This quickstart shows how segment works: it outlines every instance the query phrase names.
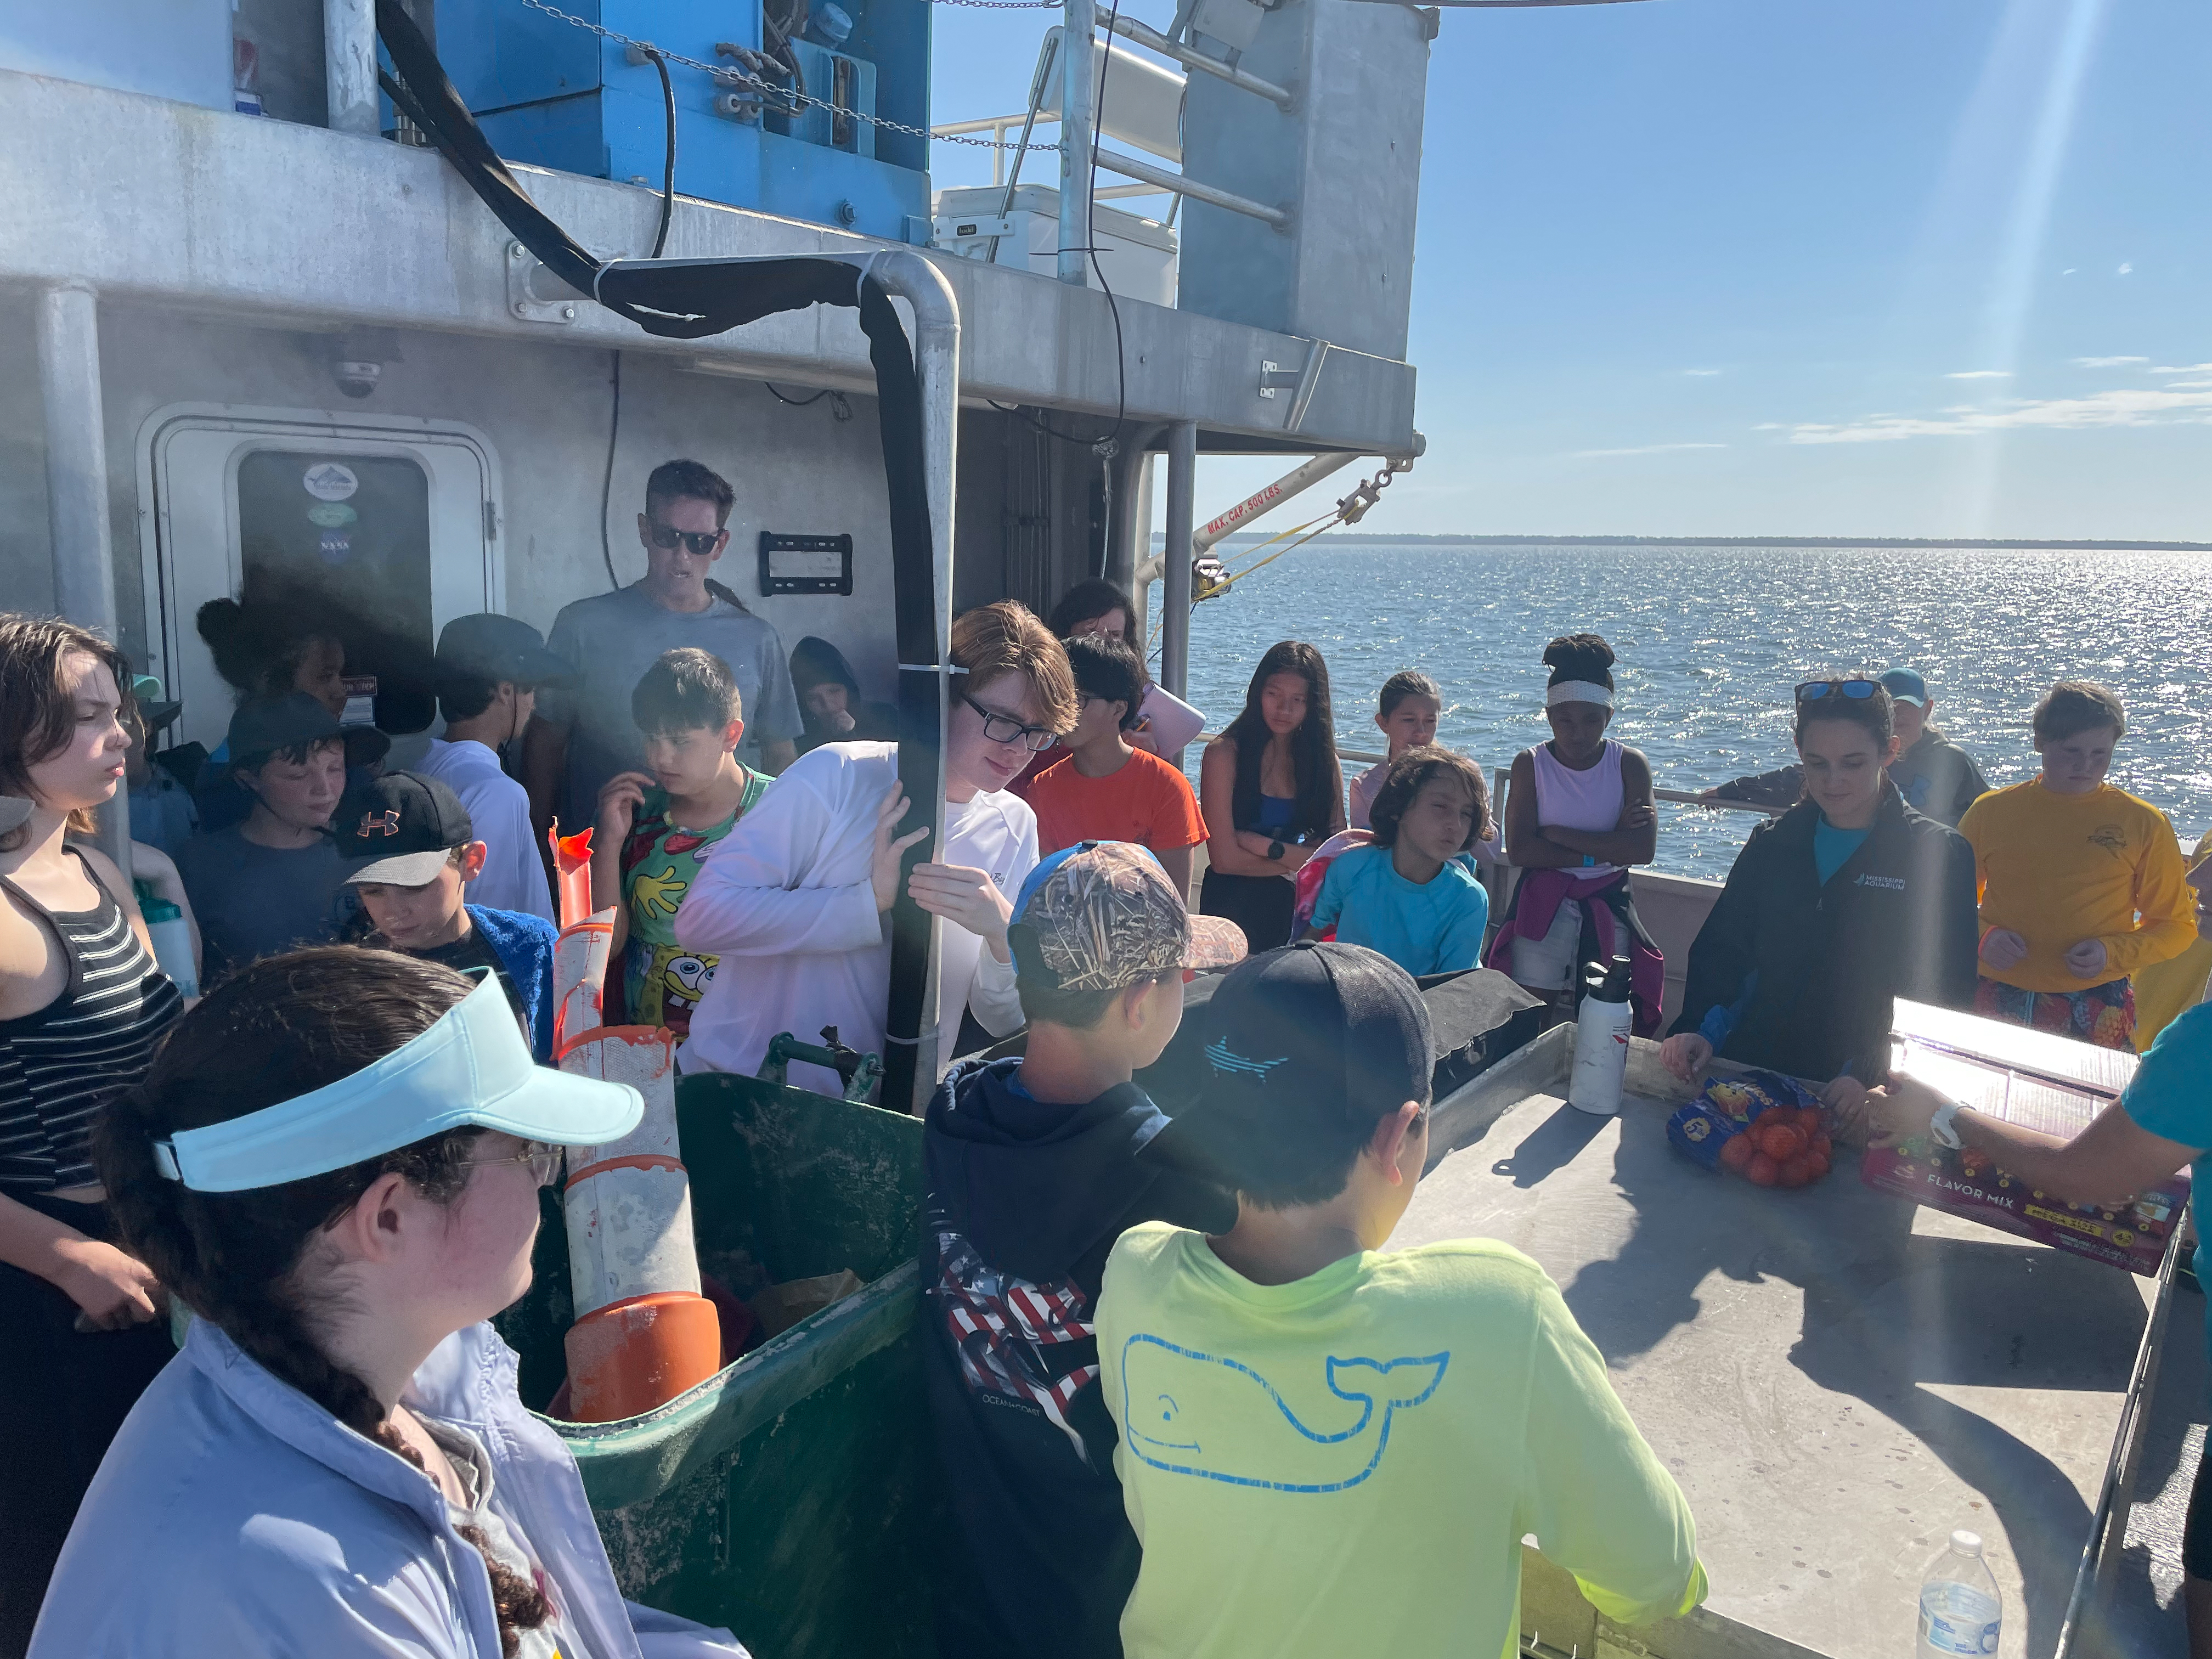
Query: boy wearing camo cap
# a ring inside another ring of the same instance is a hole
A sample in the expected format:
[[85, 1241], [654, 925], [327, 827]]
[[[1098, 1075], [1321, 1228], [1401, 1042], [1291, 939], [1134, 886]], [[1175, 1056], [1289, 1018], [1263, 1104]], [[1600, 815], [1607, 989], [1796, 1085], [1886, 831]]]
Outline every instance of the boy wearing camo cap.
[[1119, 1616], [1136, 1575], [1139, 1554], [1113, 1468], [1114, 1427], [1101, 1400], [1092, 1312], [1107, 1253], [1125, 1228], [1149, 1219], [1212, 1231], [1234, 1224], [1235, 1199], [1198, 1164], [1184, 1161], [1168, 1120], [1131, 1078], [1158, 1057], [1181, 1022], [1184, 981], [1194, 969], [1226, 967], [1245, 956], [1245, 939], [1233, 922], [1193, 915], [1152, 853], [1128, 842], [1082, 842], [1042, 860], [1021, 887], [1008, 934], [1029, 1033], [1024, 1058], [956, 1064], [927, 1109], [924, 1147], [928, 1189], [921, 1264], [926, 1297], [924, 1376], [954, 1510], [934, 1597], [940, 1650], [981, 1659], [1119, 1659]]

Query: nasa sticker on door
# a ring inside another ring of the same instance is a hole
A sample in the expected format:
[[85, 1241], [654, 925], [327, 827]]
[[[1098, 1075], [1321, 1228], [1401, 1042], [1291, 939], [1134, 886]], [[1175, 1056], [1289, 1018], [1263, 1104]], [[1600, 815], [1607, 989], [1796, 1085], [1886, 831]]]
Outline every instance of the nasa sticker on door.
[[339, 463], [324, 462], [310, 466], [303, 475], [303, 486], [309, 494], [324, 501], [343, 501], [355, 495], [358, 487], [358, 478], [351, 469]]

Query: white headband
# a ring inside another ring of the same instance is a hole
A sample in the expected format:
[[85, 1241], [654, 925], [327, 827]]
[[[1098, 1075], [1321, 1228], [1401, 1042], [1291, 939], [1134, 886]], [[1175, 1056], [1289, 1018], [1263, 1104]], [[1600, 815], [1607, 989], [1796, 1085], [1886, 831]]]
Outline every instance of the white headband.
[[1612, 689], [1598, 684], [1582, 681], [1562, 681], [1548, 687], [1546, 702], [1547, 708], [1571, 702], [1590, 703], [1610, 709], [1613, 706]]

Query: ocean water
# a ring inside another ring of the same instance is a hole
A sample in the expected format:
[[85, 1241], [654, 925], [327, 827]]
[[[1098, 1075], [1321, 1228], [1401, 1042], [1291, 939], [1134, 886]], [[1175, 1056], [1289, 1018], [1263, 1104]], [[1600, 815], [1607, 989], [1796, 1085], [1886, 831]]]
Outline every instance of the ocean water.
[[[2166, 810], [2188, 844], [2212, 824], [2212, 556], [2200, 552], [1960, 549], [1372, 544], [1323, 539], [1289, 554], [1194, 611], [1191, 629], [1190, 696], [1215, 730], [1237, 713], [1261, 653], [1283, 637], [1309, 640], [1328, 658], [1340, 744], [1359, 750], [1384, 746], [1371, 721], [1379, 684], [1400, 668], [1425, 669], [1446, 693], [1438, 738], [1495, 769], [1543, 737], [1541, 650], [1551, 637], [1578, 630], [1601, 633], [1619, 653], [1614, 736], [1647, 754], [1661, 787], [1695, 790], [1789, 762], [1791, 688], [1804, 678], [1909, 664], [1929, 677], [1938, 726], [1976, 757], [1994, 786], [2021, 781], [2037, 771], [2028, 720], [2036, 697], [2056, 678], [2094, 678], [2120, 694], [2130, 720], [2112, 781]], [[1657, 868], [1720, 879], [1755, 817], [1662, 803]]]

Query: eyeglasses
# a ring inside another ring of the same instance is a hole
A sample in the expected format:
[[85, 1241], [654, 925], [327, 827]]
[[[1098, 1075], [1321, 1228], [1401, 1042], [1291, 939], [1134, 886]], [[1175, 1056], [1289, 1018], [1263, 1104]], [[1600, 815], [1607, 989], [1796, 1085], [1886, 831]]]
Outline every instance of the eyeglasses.
[[536, 1185], [541, 1188], [553, 1185], [560, 1179], [564, 1155], [562, 1147], [532, 1142], [521, 1152], [503, 1158], [463, 1160], [463, 1167], [498, 1166], [517, 1164], [528, 1164]]
[[1841, 680], [1816, 680], [1800, 684], [1796, 689], [1796, 698], [1800, 702], [1814, 702], [1832, 695], [1853, 700], [1867, 700], [1881, 689], [1877, 681], [1865, 678], [1851, 678]]
[[983, 732], [987, 740], [1001, 744], [1019, 744], [1031, 752], [1040, 752], [1052, 746], [1059, 735], [1048, 727], [1026, 725], [1012, 718], [989, 709], [963, 692], [960, 699], [982, 718]]
[[726, 532], [719, 530], [712, 532], [686, 532], [670, 526], [648, 520], [648, 532], [653, 545], [663, 550], [672, 550], [681, 544], [693, 556], [706, 557], [714, 553]]

